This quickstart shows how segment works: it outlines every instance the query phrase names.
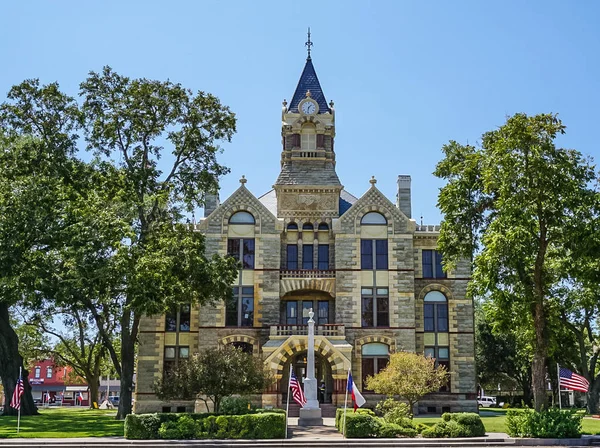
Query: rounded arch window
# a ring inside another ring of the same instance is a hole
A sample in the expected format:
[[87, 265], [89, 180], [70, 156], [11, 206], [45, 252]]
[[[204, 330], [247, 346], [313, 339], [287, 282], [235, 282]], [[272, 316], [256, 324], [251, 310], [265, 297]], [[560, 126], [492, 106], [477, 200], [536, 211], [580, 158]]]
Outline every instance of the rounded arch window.
[[318, 225], [318, 230], [321, 231], [328, 231], [329, 229], [329, 227], [327, 223], [323, 222]]
[[314, 227], [312, 223], [304, 223], [302, 227], [302, 230], [305, 231], [310, 231], [314, 230]]
[[361, 224], [364, 225], [386, 225], [387, 221], [385, 217], [381, 214], [377, 212], [369, 212], [364, 215], [361, 220]]
[[287, 226], [287, 230], [290, 231], [294, 231], [298, 230], [298, 226], [297, 223], [293, 222], [290, 222]]
[[301, 140], [301, 149], [307, 151], [305, 150], [315, 151], [317, 146], [316, 143], [316, 129], [313, 124], [307, 123], [302, 127]]
[[362, 356], [387, 356], [389, 353], [389, 345], [382, 343], [367, 343], [362, 346]]
[[235, 213], [230, 217], [229, 222], [231, 224], [254, 224], [255, 222], [254, 216], [250, 213], [246, 211], [240, 211]]
[[424, 300], [426, 302], [446, 302], [447, 300], [446, 296], [441, 292], [439, 291], [430, 291], [425, 295]]

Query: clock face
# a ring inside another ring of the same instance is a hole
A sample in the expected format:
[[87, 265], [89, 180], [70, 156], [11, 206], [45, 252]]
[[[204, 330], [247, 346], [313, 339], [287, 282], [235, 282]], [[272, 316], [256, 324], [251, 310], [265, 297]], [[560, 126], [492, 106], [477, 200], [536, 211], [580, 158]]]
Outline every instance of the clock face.
[[316, 104], [311, 101], [307, 101], [302, 104], [301, 109], [304, 114], [312, 114], [316, 112]]

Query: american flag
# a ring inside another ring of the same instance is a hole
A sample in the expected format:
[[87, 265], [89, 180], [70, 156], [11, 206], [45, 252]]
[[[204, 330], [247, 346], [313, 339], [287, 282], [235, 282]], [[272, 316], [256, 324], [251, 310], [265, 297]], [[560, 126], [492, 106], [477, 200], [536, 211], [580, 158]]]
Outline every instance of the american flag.
[[21, 406], [21, 396], [23, 395], [24, 391], [24, 387], [23, 382], [21, 377], [20, 377], [17, 382], [14, 390], [10, 404], [11, 407], [15, 409], [19, 410]]
[[304, 406], [307, 402], [303, 392], [295, 375], [291, 370], [290, 380], [289, 384], [292, 395], [292, 397], [299, 405]]
[[583, 392], [587, 392], [589, 387], [589, 383], [584, 377], [573, 372], [568, 369], [560, 367], [559, 370], [559, 382], [561, 386], [567, 389]]

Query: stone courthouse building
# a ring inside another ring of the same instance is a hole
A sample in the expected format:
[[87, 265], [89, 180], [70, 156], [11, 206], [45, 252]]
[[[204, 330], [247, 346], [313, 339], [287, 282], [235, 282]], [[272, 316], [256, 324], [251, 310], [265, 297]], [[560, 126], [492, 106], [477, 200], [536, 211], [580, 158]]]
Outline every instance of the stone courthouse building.
[[[320, 386], [320, 401], [343, 407], [348, 368], [369, 403], [382, 398], [367, 391], [364, 379], [385, 367], [392, 352], [409, 351], [432, 356], [451, 371], [449, 386], [420, 400], [417, 412], [476, 411], [473, 304], [464, 294], [471, 273], [466, 262], [453, 272], [443, 273], [440, 254], [435, 250], [440, 226], [416, 224], [411, 212], [411, 177], [399, 175], [396, 200], [390, 200], [378, 190], [375, 179], [364, 179], [368, 188], [357, 196], [347, 191], [336, 173], [335, 120], [334, 102], [327, 102], [309, 55], [290, 103], [283, 101], [282, 116], [280, 173], [271, 190], [257, 197], [241, 178], [239, 188], [221, 204], [216, 197], [206, 202], [205, 216], [195, 228], [205, 235], [208, 254], [228, 254], [240, 260], [239, 274], [233, 288], [234, 300], [217, 306], [185, 306], [168, 315], [144, 318], [141, 327], [134, 412], [201, 410], [205, 406], [189, 402], [163, 403], [152, 394], [152, 384], [170, 366], [205, 348], [232, 344], [263, 359], [275, 379], [259, 398], [264, 406], [285, 407], [290, 363], [300, 379], [306, 373], [308, 311], [315, 310], [316, 377]], [[356, 164], [357, 176], [362, 171]]]

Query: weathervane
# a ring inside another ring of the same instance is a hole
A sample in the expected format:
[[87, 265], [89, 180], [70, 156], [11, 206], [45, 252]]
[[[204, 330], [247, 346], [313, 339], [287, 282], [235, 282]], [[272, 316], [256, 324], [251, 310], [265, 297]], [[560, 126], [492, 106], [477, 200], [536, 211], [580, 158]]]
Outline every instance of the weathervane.
[[311, 35], [310, 30], [310, 26], [308, 29], [308, 39], [305, 45], [307, 48], [308, 55], [308, 59], [311, 59], [311, 48], [313, 44], [311, 41], [310, 37]]

